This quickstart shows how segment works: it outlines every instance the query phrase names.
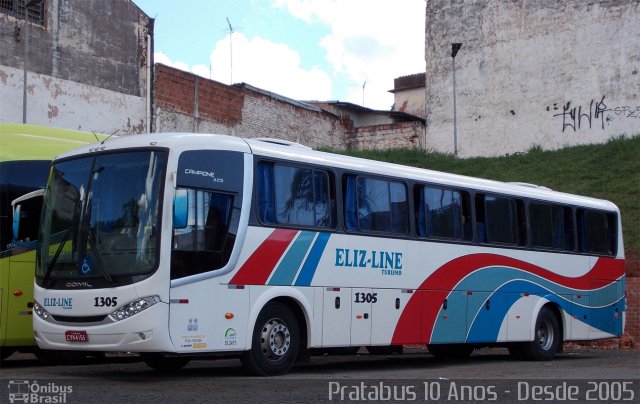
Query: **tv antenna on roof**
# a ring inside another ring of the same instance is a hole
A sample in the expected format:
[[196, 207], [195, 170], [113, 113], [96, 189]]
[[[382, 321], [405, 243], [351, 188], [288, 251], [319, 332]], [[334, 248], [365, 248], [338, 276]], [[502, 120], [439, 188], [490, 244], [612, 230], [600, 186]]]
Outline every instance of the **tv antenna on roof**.
[[233, 84], [233, 51], [232, 42], [233, 28], [228, 18], [226, 16], [226, 20], [228, 24], [230, 37], [230, 84]]

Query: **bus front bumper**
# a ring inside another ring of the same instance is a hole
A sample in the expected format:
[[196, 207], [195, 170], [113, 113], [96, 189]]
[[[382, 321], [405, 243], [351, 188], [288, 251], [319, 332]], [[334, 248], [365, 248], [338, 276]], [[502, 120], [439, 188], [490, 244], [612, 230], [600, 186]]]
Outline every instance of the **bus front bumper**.
[[131, 317], [120, 321], [99, 324], [91, 323], [82, 324], [76, 323], [60, 323], [53, 321], [47, 321], [34, 314], [33, 325], [36, 342], [40, 349], [63, 350], [100, 351], [153, 352], [171, 352], [175, 350], [169, 338], [167, 323], [169, 304], [159, 303], [142, 312]]

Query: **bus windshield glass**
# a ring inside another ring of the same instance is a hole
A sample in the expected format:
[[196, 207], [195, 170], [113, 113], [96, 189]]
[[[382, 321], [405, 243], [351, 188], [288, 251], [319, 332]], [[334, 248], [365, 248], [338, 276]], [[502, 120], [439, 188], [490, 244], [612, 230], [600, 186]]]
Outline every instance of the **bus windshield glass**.
[[166, 165], [166, 152], [155, 150], [145, 150], [90, 156], [55, 163], [52, 168], [44, 197], [44, 202], [36, 277], [36, 281], [40, 286], [53, 288], [86, 287], [110, 287], [134, 283], [152, 274], [158, 266], [159, 234], [162, 187]]

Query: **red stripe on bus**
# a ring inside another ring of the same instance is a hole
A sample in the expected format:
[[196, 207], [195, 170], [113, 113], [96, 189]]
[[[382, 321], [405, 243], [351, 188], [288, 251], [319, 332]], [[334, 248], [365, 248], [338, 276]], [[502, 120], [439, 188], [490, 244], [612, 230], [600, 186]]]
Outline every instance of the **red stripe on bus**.
[[269, 236], [252, 254], [246, 262], [242, 266], [231, 280], [229, 284], [243, 284], [264, 285], [278, 262], [297, 233], [297, 230], [283, 229], [276, 229]]
[[587, 290], [604, 286], [599, 282], [594, 280], [608, 280], [612, 281], [621, 277], [625, 272], [625, 260], [601, 257], [589, 272], [579, 277], [566, 277], [529, 263], [512, 258], [491, 254], [473, 254], [458, 258], [447, 263], [440, 267], [421, 284], [418, 290], [429, 290], [428, 296], [423, 299], [419, 298], [422, 293], [415, 293], [408, 302], [396, 326], [392, 340], [392, 345], [401, 344], [408, 340], [415, 340], [415, 325], [422, 323], [422, 343], [430, 342], [431, 337], [437, 316], [441, 306], [440, 302], [448, 296], [450, 290], [466, 276], [479, 269], [494, 266], [504, 266], [525, 271], [566, 287], [581, 290]]

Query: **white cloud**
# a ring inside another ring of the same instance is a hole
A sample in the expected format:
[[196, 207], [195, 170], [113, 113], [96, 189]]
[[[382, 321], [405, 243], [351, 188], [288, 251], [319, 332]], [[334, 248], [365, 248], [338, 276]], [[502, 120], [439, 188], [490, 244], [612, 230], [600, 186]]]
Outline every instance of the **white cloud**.
[[325, 100], [331, 98], [332, 83], [328, 75], [315, 66], [308, 70], [302, 68], [299, 54], [284, 44], [275, 43], [258, 36], [248, 39], [241, 33], [233, 33], [233, 67], [230, 62], [231, 54], [229, 35], [217, 42], [211, 52], [210, 57], [211, 66], [197, 65], [190, 67], [185, 63], [171, 60], [163, 53], [154, 54], [155, 62], [167, 65], [227, 84], [231, 84], [231, 76], [234, 83], [244, 82], [257, 87], [291, 98], [299, 100]]
[[[239, 32], [233, 33], [233, 83], [244, 82], [297, 100], [331, 100], [338, 99], [358, 104], [363, 103], [363, 85], [365, 81], [364, 102], [367, 107], [385, 110], [390, 108], [393, 103], [393, 95], [388, 92], [393, 86], [393, 78], [425, 71], [424, 46], [425, 0], [273, 0], [272, 5], [275, 9], [287, 12], [294, 17], [309, 24], [321, 24], [329, 28], [329, 32], [318, 44], [333, 71], [326, 73], [318, 67], [302, 68], [300, 54], [285, 44], [273, 42], [260, 36], [249, 38]], [[210, 54], [210, 66], [200, 65], [190, 66], [182, 61], [172, 61], [163, 53], [155, 53], [155, 61], [228, 84], [231, 80], [230, 49], [229, 34], [217, 42]], [[340, 83], [338, 88], [333, 83]]]
[[187, 71], [191, 71], [191, 70], [188, 64], [180, 61], [172, 61], [165, 53], [161, 52], [155, 52], [154, 55], [154, 63], [158, 63], [173, 67], [182, 70]]
[[231, 70], [233, 77], [233, 83], [242, 82], [295, 99], [303, 100], [318, 99], [328, 99], [331, 95], [331, 81], [328, 75], [317, 67], [306, 69], [301, 67], [300, 55], [285, 44], [275, 43], [259, 36], [249, 39], [241, 33], [233, 33], [233, 69], [230, 63], [230, 43], [228, 35], [216, 44], [210, 56], [213, 69], [213, 79], [228, 83], [231, 79]]
[[345, 74], [352, 84], [347, 93], [347, 101], [360, 104], [362, 100], [362, 85], [366, 81], [365, 96], [365, 105], [373, 108], [388, 109], [393, 102], [393, 96], [387, 91], [393, 88], [393, 79], [401, 76], [425, 71], [424, 52], [424, 41], [426, 4], [424, 0], [276, 0], [272, 5], [277, 8], [286, 8], [291, 15], [308, 23], [320, 23], [329, 27], [330, 33], [322, 39], [320, 46], [326, 50], [326, 57], [333, 67], [335, 74]]

